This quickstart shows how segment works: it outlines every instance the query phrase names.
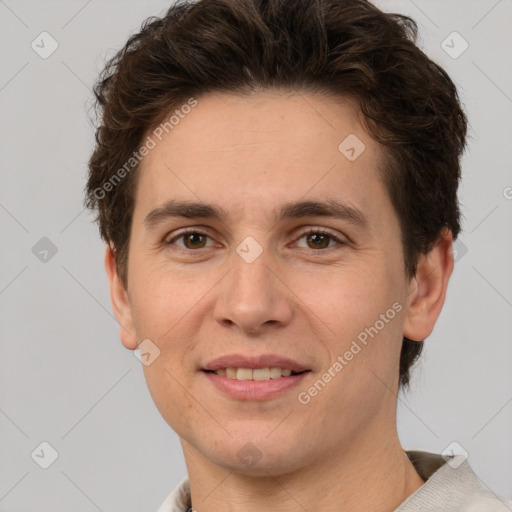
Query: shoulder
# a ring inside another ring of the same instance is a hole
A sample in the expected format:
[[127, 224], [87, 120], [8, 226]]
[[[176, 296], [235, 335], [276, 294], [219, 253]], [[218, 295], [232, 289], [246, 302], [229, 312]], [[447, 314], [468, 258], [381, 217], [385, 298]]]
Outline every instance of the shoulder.
[[480, 481], [464, 456], [456, 455], [445, 459], [440, 455], [417, 451], [408, 453], [418, 472], [426, 481], [423, 485], [397, 508], [395, 512], [436, 512], [440, 510], [444, 512], [512, 512], [512, 501], [501, 497], [482, 485]]
[[489, 494], [488, 496], [483, 495], [475, 496], [468, 501], [470, 501], [463, 510], [466, 512], [512, 512], [512, 501], [505, 499], [493, 494]]
[[188, 512], [190, 509], [190, 484], [187, 476], [183, 478], [167, 497], [159, 507], [157, 512]]

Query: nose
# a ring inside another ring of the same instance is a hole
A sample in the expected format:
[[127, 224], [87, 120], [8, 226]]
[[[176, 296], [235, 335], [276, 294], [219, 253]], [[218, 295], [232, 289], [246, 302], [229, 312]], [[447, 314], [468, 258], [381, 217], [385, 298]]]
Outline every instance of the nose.
[[262, 334], [269, 329], [274, 329], [285, 326], [291, 322], [294, 313], [293, 302], [293, 295], [286, 285], [286, 281], [273, 264], [270, 257], [264, 251], [257, 259], [251, 262], [246, 261], [236, 253], [233, 256], [233, 270], [221, 281], [221, 285], [214, 309], [215, 320], [225, 327], [236, 328], [245, 334]]

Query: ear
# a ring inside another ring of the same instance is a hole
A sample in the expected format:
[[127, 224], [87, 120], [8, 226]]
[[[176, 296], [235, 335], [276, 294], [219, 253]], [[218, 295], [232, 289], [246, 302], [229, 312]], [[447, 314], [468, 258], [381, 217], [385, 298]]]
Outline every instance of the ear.
[[414, 341], [421, 341], [428, 337], [432, 331], [443, 306], [445, 299], [448, 282], [454, 267], [453, 248], [452, 250], [453, 238], [451, 230], [445, 228], [439, 241], [428, 254], [420, 256], [415, 277], [410, 281], [408, 307], [405, 318], [403, 335], [407, 338]]
[[122, 343], [127, 349], [134, 350], [138, 347], [133, 321], [131, 306], [128, 298], [128, 294], [122, 281], [118, 273], [115, 254], [110, 245], [107, 245], [105, 255], [105, 267], [107, 275], [109, 281], [111, 302], [114, 314], [120, 326], [120, 336]]

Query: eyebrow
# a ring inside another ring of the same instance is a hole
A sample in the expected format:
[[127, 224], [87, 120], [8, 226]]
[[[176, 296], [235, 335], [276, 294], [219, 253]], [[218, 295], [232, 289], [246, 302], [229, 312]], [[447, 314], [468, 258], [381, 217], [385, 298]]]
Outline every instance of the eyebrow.
[[[317, 216], [334, 218], [347, 221], [361, 228], [366, 228], [369, 224], [368, 217], [359, 209], [334, 199], [328, 199], [324, 201], [311, 200], [286, 203], [277, 211], [273, 211], [273, 217], [276, 223], [288, 219]], [[207, 219], [217, 220], [223, 222], [229, 218], [229, 214], [225, 209], [218, 205], [194, 201], [183, 201], [171, 200], [151, 211], [144, 219], [144, 224], [148, 230], [153, 228], [162, 222], [170, 218]]]

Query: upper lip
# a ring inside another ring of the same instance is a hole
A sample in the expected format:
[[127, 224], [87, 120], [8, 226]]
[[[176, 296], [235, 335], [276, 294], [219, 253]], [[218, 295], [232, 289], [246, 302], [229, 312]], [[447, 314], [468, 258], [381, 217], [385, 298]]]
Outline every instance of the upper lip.
[[263, 354], [256, 356], [251, 356], [239, 354], [230, 354], [215, 359], [206, 364], [203, 369], [213, 371], [226, 368], [247, 368], [254, 369], [272, 367], [278, 367], [282, 369], [289, 369], [295, 372], [301, 372], [309, 369], [307, 366], [286, 357], [272, 354]]

